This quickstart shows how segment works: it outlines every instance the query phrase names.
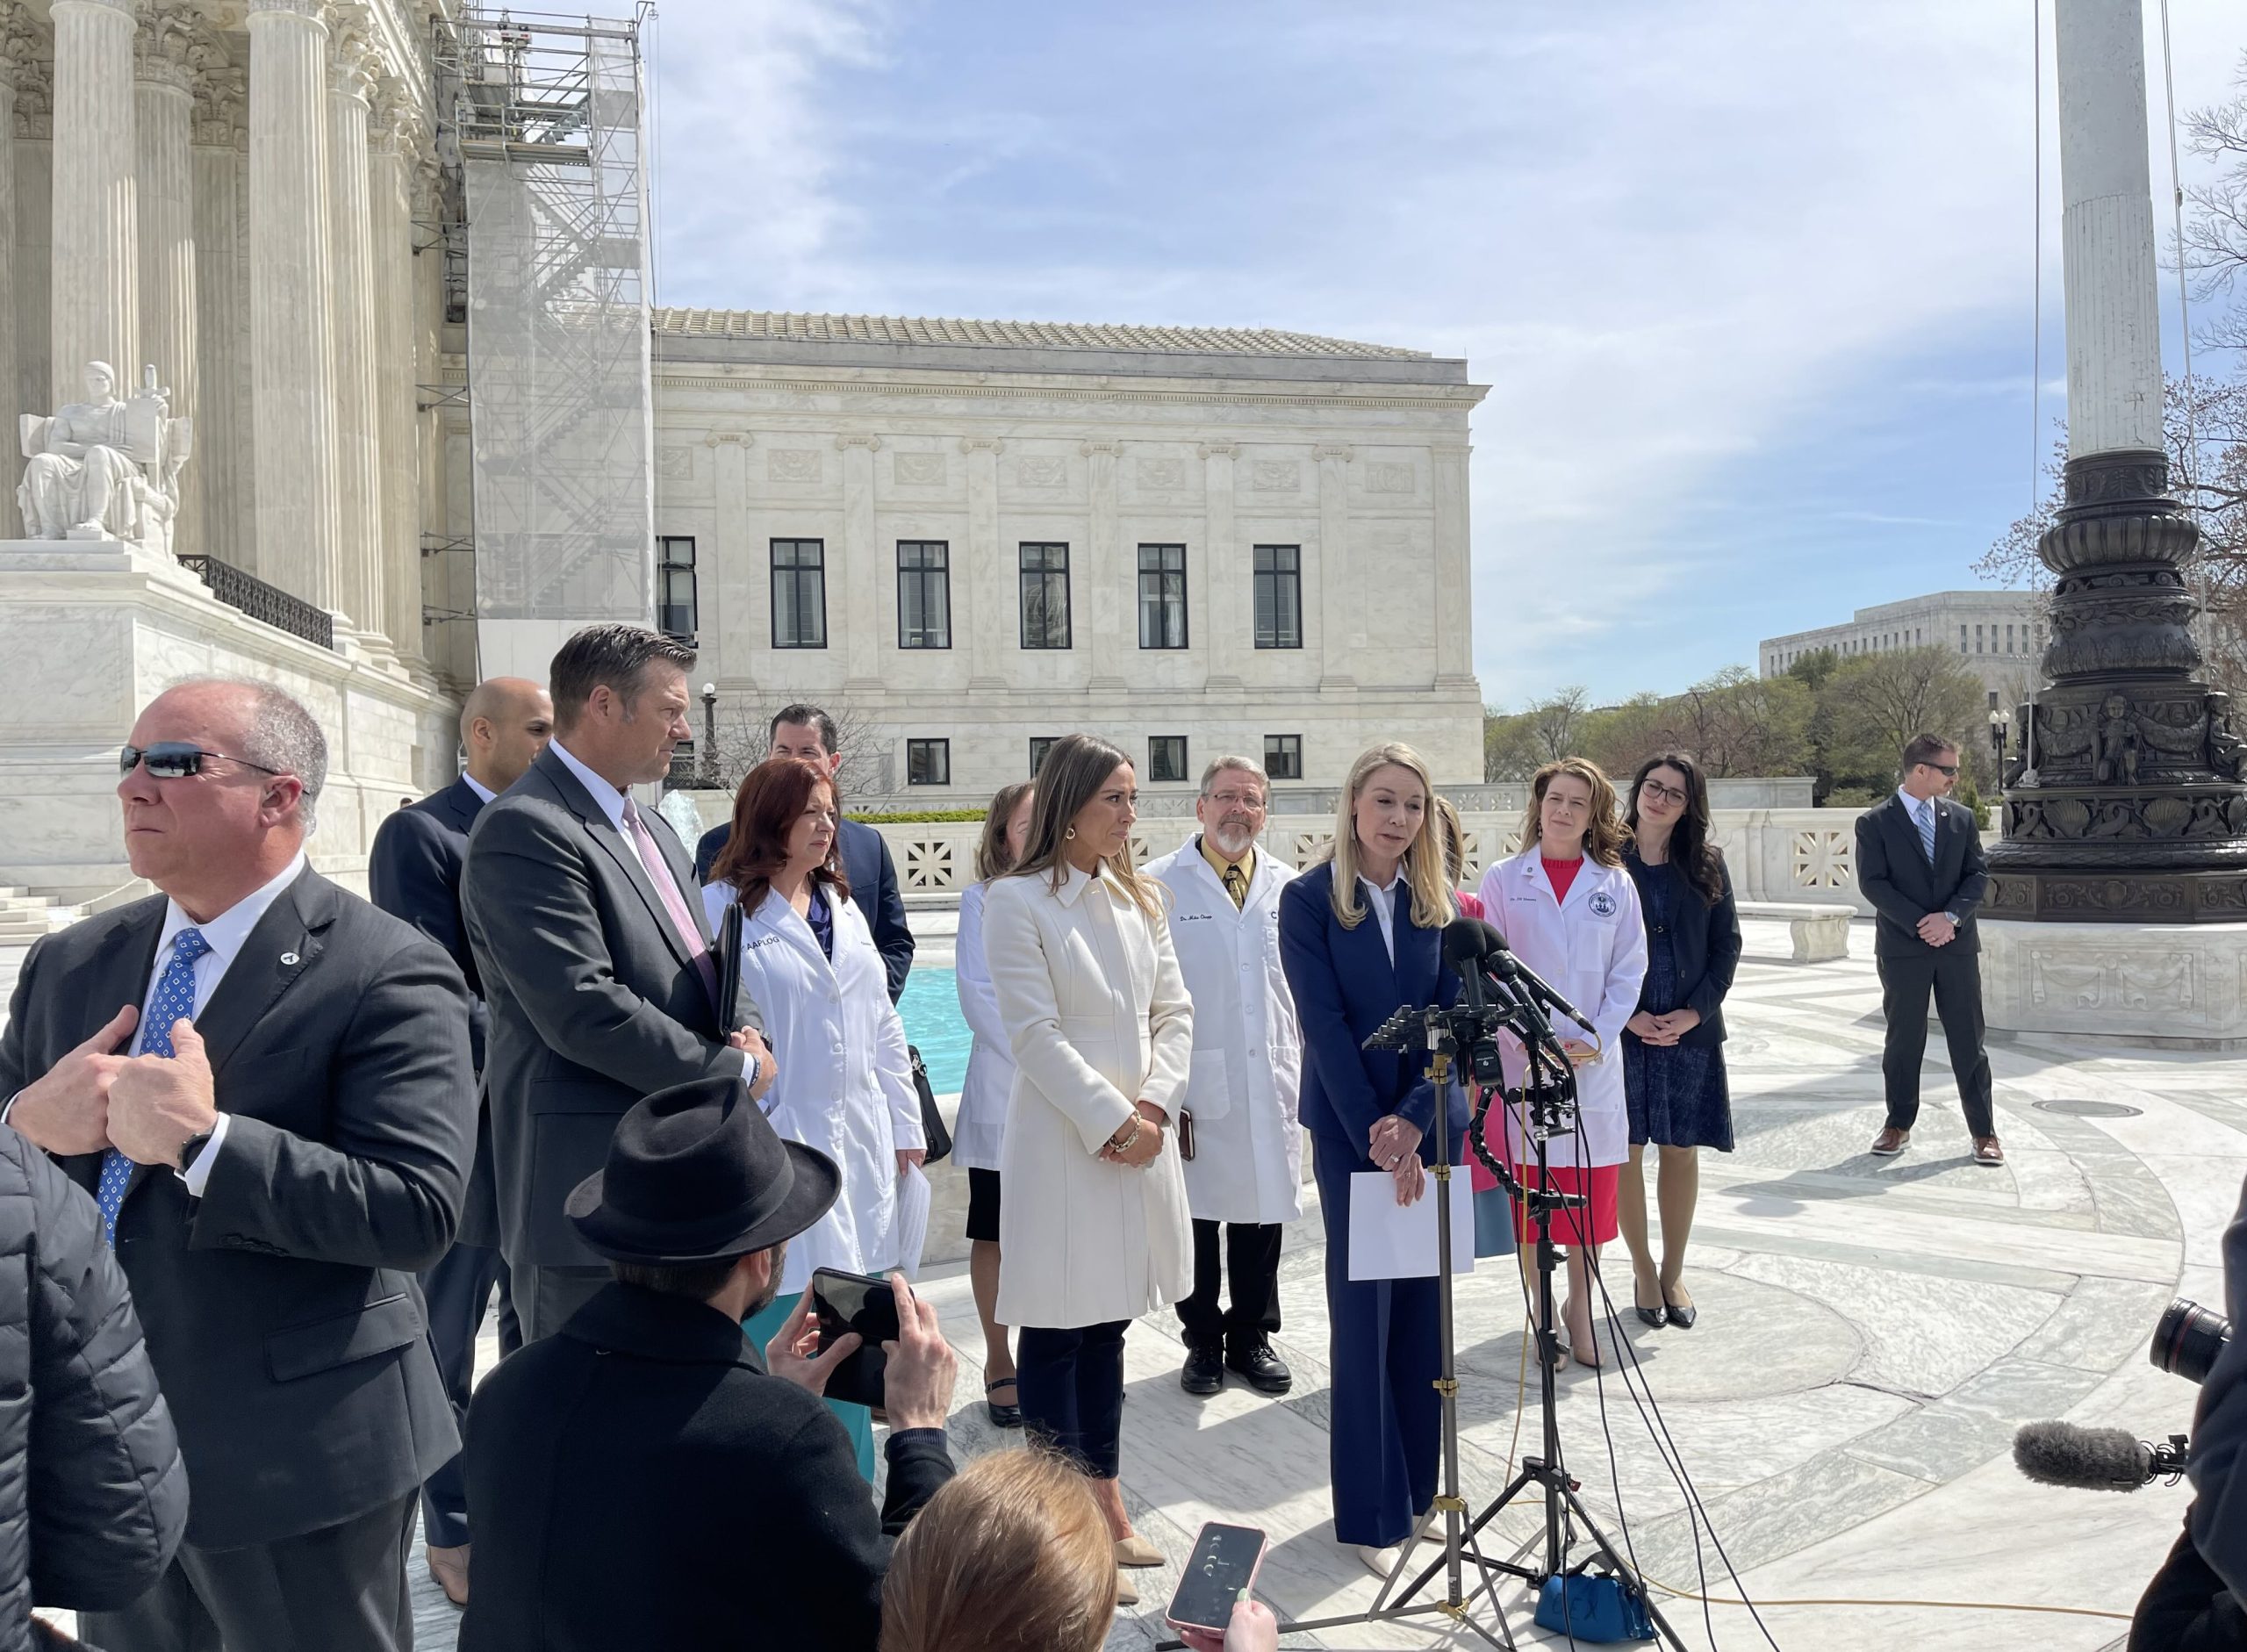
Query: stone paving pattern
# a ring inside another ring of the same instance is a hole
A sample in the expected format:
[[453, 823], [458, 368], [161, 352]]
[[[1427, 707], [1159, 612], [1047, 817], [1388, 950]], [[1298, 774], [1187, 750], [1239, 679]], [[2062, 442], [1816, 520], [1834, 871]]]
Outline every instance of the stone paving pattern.
[[[1616, 1245], [1608, 1275], [1640, 1369], [1708, 1517], [1699, 1537], [1619, 1367], [1563, 1372], [1559, 1408], [1563, 1452], [1592, 1507], [1661, 1584], [1738, 1600], [1709, 1528], [1769, 1627], [1770, 1643], [1742, 1607], [1669, 1598], [1669, 1618], [1693, 1646], [1991, 1651], [2119, 1648], [2129, 1611], [2177, 1531], [2187, 1491], [2157, 1485], [2128, 1498], [2040, 1488], [2020, 1478], [2007, 1456], [2013, 1429], [2041, 1417], [2119, 1426], [2151, 1439], [2188, 1428], [2194, 1390], [2146, 1362], [2147, 1336], [2173, 1294], [2221, 1305], [2221, 1238], [2247, 1168], [2247, 1058], [2039, 1038], [1992, 1045], [2007, 1167], [1972, 1164], [1938, 1037], [1930, 1038], [1921, 1124], [1904, 1157], [1877, 1160], [1864, 1151], [1879, 1123], [1881, 1024], [1869, 924], [1856, 925], [1848, 961], [1795, 966], [1783, 924], [1749, 923], [1748, 948], [1727, 1013], [1738, 1151], [1706, 1155], [1689, 1280], [1703, 1312], [1694, 1329], [1648, 1331], [1628, 1317], [1628, 1261]], [[1124, 1482], [1135, 1520], [1176, 1561], [1205, 1519], [1246, 1521], [1271, 1533], [1261, 1591], [1285, 1615], [1328, 1615], [1369, 1604], [1375, 1581], [1331, 1541], [1327, 1494], [1327, 1375], [1320, 1227], [1313, 1210], [1289, 1233], [1282, 1290], [1294, 1394], [1272, 1403], [1236, 1385], [1204, 1402], [1180, 1391], [1177, 1328], [1167, 1311], [1136, 1326], [1129, 1341]], [[1470, 1508], [1493, 1498], [1539, 1430], [1516, 1275], [1503, 1262], [1459, 1282], [1461, 1476]], [[982, 1419], [978, 1336], [963, 1266], [940, 1264], [924, 1280], [962, 1356], [952, 1440], [963, 1456], [1013, 1444]], [[1289, 1644], [1373, 1648], [1482, 1644], [1439, 1620], [1328, 1631]], [[1110, 1647], [1152, 1648], [1176, 1571], [1138, 1573], [1144, 1605], [1119, 1617]], [[449, 1648], [458, 1624], [416, 1557], [419, 1645]], [[1509, 1511], [1498, 1522], [1503, 1553], [1540, 1529], [1535, 1512]], [[1501, 1594], [1523, 1642], [1545, 1642], [1518, 1588]], [[2047, 1101], [2114, 1103], [2132, 1115], [2085, 1117], [2038, 1108]], [[2071, 1608], [2069, 1614], [1998, 1610], [2006, 1605]]]

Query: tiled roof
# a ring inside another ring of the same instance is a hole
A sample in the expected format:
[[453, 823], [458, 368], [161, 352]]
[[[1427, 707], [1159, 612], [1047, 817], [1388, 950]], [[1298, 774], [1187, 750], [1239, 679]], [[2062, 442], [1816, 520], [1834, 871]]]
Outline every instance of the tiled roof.
[[668, 336], [798, 342], [842, 342], [886, 344], [1410, 360], [1429, 360], [1426, 352], [1277, 330], [959, 320], [658, 307], [654, 312], [656, 332]]

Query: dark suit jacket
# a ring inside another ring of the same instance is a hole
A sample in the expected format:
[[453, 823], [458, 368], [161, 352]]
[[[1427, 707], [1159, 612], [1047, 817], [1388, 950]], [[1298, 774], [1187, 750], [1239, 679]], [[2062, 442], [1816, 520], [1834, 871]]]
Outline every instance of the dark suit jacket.
[[[1644, 865], [1632, 846], [1626, 845], [1624, 865], [1638, 887], [1651, 941], [1655, 919], [1646, 894], [1650, 880], [1658, 875], [1675, 880], [1667, 933], [1678, 985], [1677, 1006], [1695, 1009], [1701, 1023], [1679, 1041], [1683, 1045], [1709, 1047], [1726, 1040], [1721, 1005], [1732, 985], [1743, 945], [1728, 870], [1720, 868], [1720, 896], [1714, 905], [1705, 904], [1697, 888], [1675, 864], [1656, 869]], [[1625, 1039], [1637, 1040], [1626, 1028]]]
[[[745, 1057], [724, 1043], [709, 992], [633, 848], [549, 746], [511, 789], [480, 813], [472, 833], [463, 877], [463, 909], [491, 1014], [486, 1085], [492, 1118], [501, 1248], [512, 1266], [601, 1266], [564, 1214], [564, 1200], [578, 1182], [603, 1167], [616, 1120], [647, 1093], [711, 1075], [740, 1076]], [[686, 852], [661, 815], [646, 811], [648, 823], [697, 926], [706, 923]], [[736, 1006], [744, 1023], [759, 1024], [753, 1004]]]
[[467, 1480], [475, 1523], [475, 1586], [460, 1635], [461, 1652], [619, 1652], [619, 1648], [763, 1648], [875, 1652], [881, 1589], [892, 1539], [953, 1472], [942, 1430], [906, 1430], [889, 1436], [886, 1500], [879, 1518], [844, 1426], [818, 1398], [767, 1373], [740, 1325], [702, 1304], [612, 1283], [571, 1318], [561, 1332], [510, 1356], [479, 1386], [470, 1411]]
[[[392, 813], [379, 825], [370, 850], [369, 891], [373, 904], [413, 925], [444, 948], [462, 970], [470, 995], [471, 1052], [479, 1074], [485, 1064], [489, 1016], [462, 912], [460, 886], [470, 831], [484, 801], [463, 778], [417, 803]], [[456, 1238], [459, 1244], [492, 1248], [499, 1245], [499, 1232], [488, 1110], [479, 1095], [476, 1152]]]
[[[1429, 1135], [1435, 1114], [1434, 1087], [1425, 1078], [1425, 1051], [1369, 1052], [1361, 1044], [1397, 1009], [1455, 1002], [1461, 984], [1440, 958], [1440, 929], [1424, 929], [1411, 922], [1410, 887], [1399, 884], [1395, 910], [1396, 963], [1391, 963], [1377, 919], [1369, 910], [1354, 930], [1345, 929], [1332, 913], [1330, 894], [1334, 872], [1330, 861], [1287, 883], [1279, 898], [1279, 933], [1281, 961], [1303, 1031], [1304, 1046], [1299, 1112], [1305, 1127], [1364, 1158], [1371, 1127], [1382, 1115], [1400, 1114]], [[1469, 1117], [1464, 1093], [1454, 1085], [1448, 1097], [1446, 1136], [1454, 1164]], [[1424, 1161], [1433, 1162], [1432, 1144], [1423, 1148]]]
[[[403, 1497], [457, 1452], [459, 1441], [412, 1277], [452, 1243], [470, 1155], [475, 1108], [465, 985], [451, 959], [417, 931], [307, 869], [262, 916], [197, 1020], [229, 1125], [199, 1202], [169, 1167], [137, 1167], [119, 1212], [116, 1246], [177, 1432], [192, 1490], [188, 1541], [214, 1548], [267, 1542], [334, 1525]], [[36, 944], [23, 965], [0, 1049], [0, 1095], [20, 1089], [147, 990], [167, 901], [155, 896], [87, 920]], [[90, 1194], [98, 1182], [100, 1154], [60, 1160]]]
[[[882, 833], [869, 824], [844, 818], [838, 824], [839, 858], [854, 900], [865, 918], [885, 964], [889, 996], [894, 1003], [901, 998], [916, 945], [906, 917], [893, 859]], [[695, 872], [698, 883], [708, 884], [710, 871], [730, 837], [730, 822], [722, 822], [706, 832], [696, 845]]]
[[[1935, 853], [1932, 867], [1924, 851], [1917, 826], [1898, 796], [1892, 793], [1888, 799], [1861, 814], [1855, 827], [1858, 887], [1877, 909], [1876, 952], [1882, 956], [1926, 956], [1940, 952], [1979, 952], [1975, 912], [1986, 890], [1987, 877], [1978, 830], [1971, 810], [1946, 798], [1936, 798]], [[1959, 916], [1958, 934], [1948, 946], [1937, 950], [1918, 937], [1917, 924], [1928, 914], [1946, 911]]]

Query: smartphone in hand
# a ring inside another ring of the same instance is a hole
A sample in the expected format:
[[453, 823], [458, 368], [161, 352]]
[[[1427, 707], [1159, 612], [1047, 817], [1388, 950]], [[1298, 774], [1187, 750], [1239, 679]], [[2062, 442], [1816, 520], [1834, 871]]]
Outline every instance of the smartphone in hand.
[[900, 1328], [894, 1289], [887, 1279], [822, 1268], [814, 1271], [808, 1288], [822, 1351], [848, 1332], [858, 1332], [862, 1345], [831, 1372], [823, 1393], [827, 1398], [879, 1408], [884, 1404], [887, 1358], [880, 1344], [899, 1339]]
[[1231, 1624], [1234, 1608], [1244, 1591], [1251, 1590], [1267, 1548], [1267, 1533], [1256, 1528], [1210, 1521], [1202, 1528], [1167, 1613], [1167, 1621], [1174, 1627], [1199, 1629], [1223, 1635]]

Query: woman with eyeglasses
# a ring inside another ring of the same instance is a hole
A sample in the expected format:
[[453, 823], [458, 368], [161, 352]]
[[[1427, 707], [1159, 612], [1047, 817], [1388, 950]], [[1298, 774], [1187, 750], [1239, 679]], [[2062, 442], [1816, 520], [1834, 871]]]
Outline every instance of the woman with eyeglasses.
[[[1712, 842], [1706, 785], [1697, 762], [1681, 752], [1664, 752], [1640, 765], [1627, 797], [1625, 821], [1632, 834], [1624, 864], [1639, 892], [1647, 932], [1648, 967], [1638, 1005], [1624, 1029], [1623, 1067], [1631, 1146], [1619, 1190], [1619, 1227], [1634, 1267], [1633, 1304], [1638, 1318], [1648, 1326], [1692, 1327], [1698, 1311], [1682, 1280], [1684, 1254], [1698, 1197], [1698, 1151], [1704, 1146], [1729, 1153], [1734, 1143], [1723, 1051], [1722, 1002], [1730, 988], [1742, 944], [1723, 855]], [[1662, 1247], [1658, 1268], [1650, 1248], [1642, 1159], [1648, 1142], [1658, 1148], [1657, 1192]]]

